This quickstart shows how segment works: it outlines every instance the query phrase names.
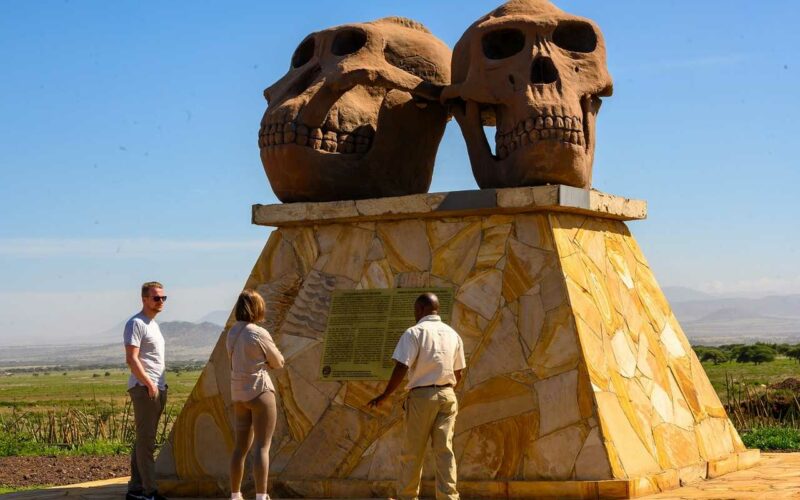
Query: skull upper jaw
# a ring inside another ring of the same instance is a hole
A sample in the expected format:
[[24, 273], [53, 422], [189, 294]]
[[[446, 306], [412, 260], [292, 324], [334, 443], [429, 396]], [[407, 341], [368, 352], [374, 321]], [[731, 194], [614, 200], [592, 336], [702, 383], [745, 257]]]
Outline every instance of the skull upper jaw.
[[[591, 187], [596, 128], [596, 117], [601, 101], [596, 95], [572, 99], [570, 103], [556, 102], [531, 104], [511, 109], [503, 105], [494, 106], [483, 103], [471, 103], [484, 110], [480, 118], [471, 120], [456, 114], [466, 141], [475, 143], [469, 149], [470, 159], [476, 181], [481, 188], [497, 188], [551, 184], [562, 184], [587, 189]], [[494, 153], [483, 132], [483, 126], [496, 125]]]
[[[262, 132], [259, 140], [261, 160], [273, 191], [281, 202], [331, 201], [349, 199], [361, 199], [423, 193], [430, 187], [436, 150], [444, 132], [447, 118], [446, 108], [437, 102], [426, 103], [422, 109], [411, 95], [403, 91], [389, 90], [379, 99], [368, 104], [357, 114], [345, 94], [342, 100], [332, 107], [316, 135], [322, 134], [322, 139], [302, 138], [297, 132], [304, 129], [311, 131], [312, 127], [302, 122], [304, 105], [290, 102], [287, 107], [268, 110], [262, 122]], [[290, 124], [280, 140], [264, 140], [264, 131], [270, 131], [268, 121]], [[339, 113], [339, 106], [344, 106], [348, 113]], [[409, 144], [408, 138], [413, 138], [413, 144]], [[331, 140], [335, 135], [337, 142]]]

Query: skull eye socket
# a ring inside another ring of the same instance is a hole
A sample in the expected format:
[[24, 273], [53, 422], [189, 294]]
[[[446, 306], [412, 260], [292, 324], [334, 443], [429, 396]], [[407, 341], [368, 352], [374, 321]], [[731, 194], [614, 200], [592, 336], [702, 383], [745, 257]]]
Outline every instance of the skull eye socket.
[[292, 57], [291, 64], [293, 68], [297, 68], [307, 63], [312, 57], [314, 52], [315, 44], [314, 38], [306, 38], [297, 48]]
[[585, 53], [591, 53], [596, 49], [598, 41], [595, 31], [592, 25], [588, 23], [580, 21], [564, 21], [559, 23], [553, 33], [552, 38], [553, 42], [562, 49], [574, 52]]
[[484, 55], [489, 59], [495, 60], [504, 59], [514, 55], [521, 51], [525, 44], [525, 36], [520, 30], [514, 29], [500, 29], [484, 34], [481, 41]]
[[332, 44], [331, 51], [335, 56], [343, 56], [351, 54], [359, 50], [366, 44], [367, 38], [366, 34], [360, 30], [348, 30], [340, 31], [335, 37]]

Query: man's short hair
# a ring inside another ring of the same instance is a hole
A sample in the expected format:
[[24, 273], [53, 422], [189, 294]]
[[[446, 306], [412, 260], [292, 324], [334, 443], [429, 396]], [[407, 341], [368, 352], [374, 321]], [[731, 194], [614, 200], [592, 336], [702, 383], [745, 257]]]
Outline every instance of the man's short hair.
[[426, 309], [431, 308], [438, 309], [439, 305], [438, 297], [435, 294], [428, 292], [422, 294], [416, 299], [415, 303]]
[[149, 296], [149, 294], [152, 289], [159, 288], [163, 289], [164, 288], [162, 284], [156, 281], [149, 281], [151, 282], [146, 282], [142, 284], [141, 291], [141, 296], [144, 297]]
[[235, 306], [235, 320], [251, 323], [256, 323], [264, 320], [265, 314], [265, 303], [260, 294], [250, 289], [245, 289], [239, 296]]

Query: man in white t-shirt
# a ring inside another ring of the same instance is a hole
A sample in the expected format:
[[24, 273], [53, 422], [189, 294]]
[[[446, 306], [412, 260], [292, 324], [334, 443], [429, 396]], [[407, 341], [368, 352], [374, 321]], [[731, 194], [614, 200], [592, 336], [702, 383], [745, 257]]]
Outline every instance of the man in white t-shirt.
[[157, 282], [148, 282], [143, 284], [141, 290], [142, 310], [127, 321], [124, 330], [124, 341], [126, 356], [126, 362], [131, 372], [128, 382], [128, 389], [133, 405], [136, 439], [131, 454], [131, 479], [128, 484], [127, 500], [159, 500], [165, 498], [158, 493], [155, 478], [155, 465], [154, 456], [158, 422], [166, 406], [167, 390], [165, 379], [164, 339], [155, 320], [156, 315], [162, 311], [167, 297], [164, 293], [163, 286]]
[[423, 461], [428, 439], [430, 438], [436, 459], [436, 499], [458, 499], [456, 462], [452, 444], [454, 429], [458, 408], [454, 387], [460, 380], [465, 363], [463, 343], [457, 332], [440, 320], [438, 298], [432, 292], [418, 296], [414, 306], [415, 317], [417, 324], [403, 333], [392, 356], [396, 363], [389, 381], [383, 393], [369, 402], [369, 406], [376, 407], [398, 387], [408, 372], [408, 382], [406, 387], [409, 391], [405, 406], [405, 435], [401, 457], [401, 470], [396, 493], [400, 499], [417, 499], [419, 494]]

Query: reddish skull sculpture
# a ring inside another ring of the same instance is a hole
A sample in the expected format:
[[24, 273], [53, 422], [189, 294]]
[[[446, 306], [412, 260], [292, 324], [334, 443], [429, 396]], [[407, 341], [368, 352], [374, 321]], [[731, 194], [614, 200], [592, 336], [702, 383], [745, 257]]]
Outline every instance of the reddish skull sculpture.
[[[474, 175], [481, 189], [558, 183], [584, 188], [590, 188], [596, 135], [595, 124], [602, 97], [612, 95], [612, 81], [607, 69], [605, 44], [599, 28], [590, 20], [565, 13], [546, 0], [512, 0], [479, 19], [462, 35], [453, 52], [453, 83], [443, 92], [442, 101], [456, 103], [452, 108], [466, 141]], [[496, 125], [495, 152], [490, 149], [482, 127]]]
[[390, 17], [371, 22], [340, 26], [309, 34], [293, 53], [288, 73], [263, 92], [269, 104], [261, 123], [259, 142], [262, 163], [273, 190], [282, 202], [344, 200], [423, 193], [429, 189], [435, 157], [447, 120], [447, 109], [439, 100], [441, 91], [450, 81], [450, 49], [419, 23], [405, 18]]

